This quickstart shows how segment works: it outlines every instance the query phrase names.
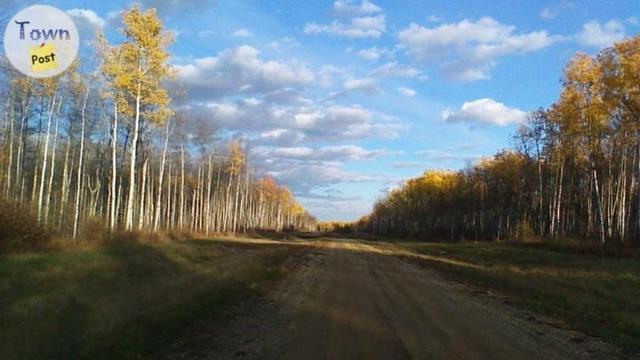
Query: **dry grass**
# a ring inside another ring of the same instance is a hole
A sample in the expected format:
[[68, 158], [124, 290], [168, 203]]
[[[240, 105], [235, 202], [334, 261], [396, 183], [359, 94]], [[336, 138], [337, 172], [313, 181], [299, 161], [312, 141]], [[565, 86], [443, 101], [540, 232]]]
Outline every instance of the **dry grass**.
[[278, 276], [280, 266], [292, 253], [287, 247], [278, 245], [245, 244], [210, 240], [184, 240], [104, 245], [100, 247], [36, 253], [0, 256], [0, 359], [60, 358], [151, 358], [158, 346], [175, 337], [198, 321], [217, 316], [238, 301], [247, 297], [259, 295], [263, 285]]
[[79, 225], [79, 235], [77, 239], [73, 239], [69, 236], [61, 233], [70, 233], [72, 228], [70, 223], [64, 225], [65, 231], [57, 231], [50, 227], [38, 222], [36, 214], [31, 205], [0, 199], [0, 254], [14, 254], [49, 251], [67, 251], [96, 249], [106, 246], [129, 244], [141, 244], [166, 243], [170, 241], [192, 239], [199, 236], [189, 231], [176, 230], [168, 231], [128, 231], [122, 230], [110, 231], [103, 219], [95, 218], [84, 219]]
[[564, 321], [571, 326], [622, 347], [630, 353], [638, 353], [640, 349], [640, 261], [632, 258], [617, 258], [574, 254], [528, 247], [489, 243], [436, 243], [398, 242], [393, 247], [403, 249], [399, 254], [408, 256], [419, 262], [439, 270], [452, 279], [497, 291], [508, 296], [513, 302], [530, 309]]
[[0, 203], [0, 254], [4, 254], [37, 250], [45, 250], [49, 248], [54, 234], [50, 229], [38, 223], [37, 218], [32, 209], [28, 206], [20, 203], [2, 200]]

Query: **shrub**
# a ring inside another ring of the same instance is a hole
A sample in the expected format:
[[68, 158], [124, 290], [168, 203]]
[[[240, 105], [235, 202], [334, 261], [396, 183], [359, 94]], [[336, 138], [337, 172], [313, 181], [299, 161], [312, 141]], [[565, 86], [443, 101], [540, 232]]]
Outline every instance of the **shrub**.
[[53, 234], [51, 230], [37, 221], [37, 217], [29, 206], [12, 201], [0, 200], [0, 254], [45, 250], [50, 247]]

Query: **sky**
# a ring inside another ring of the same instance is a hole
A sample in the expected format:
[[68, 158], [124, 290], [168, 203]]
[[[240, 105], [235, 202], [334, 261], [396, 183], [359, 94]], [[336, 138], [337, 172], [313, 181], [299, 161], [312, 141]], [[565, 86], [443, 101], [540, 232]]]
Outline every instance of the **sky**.
[[[143, 7], [156, 7], [167, 28], [175, 33], [171, 62], [178, 72], [176, 81], [188, 90], [186, 105], [204, 121], [212, 121], [223, 138], [239, 137], [245, 140], [250, 161], [260, 175], [272, 177], [290, 187], [301, 203], [320, 220], [355, 220], [369, 212], [376, 200], [384, 196], [386, 192], [428, 169], [461, 169], [482, 157], [513, 146], [512, 136], [530, 111], [551, 105], [559, 94], [563, 67], [577, 51], [593, 54], [615, 42], [640, 32], [640, 8], [637, 1], [532, 1], [494, 0], [472, 1], [370, 0], [303, 1], [229, 0], [143, 0]], [[4, 19], [30, 4], [48, 4], [66, 11], [77, 23], [86, 52], [97, 27], [103, 27], [112, 39], [117, 37], [121, 11], [132, 4], [125, 0], [95, 1], [36, 1], [0, 0]]]

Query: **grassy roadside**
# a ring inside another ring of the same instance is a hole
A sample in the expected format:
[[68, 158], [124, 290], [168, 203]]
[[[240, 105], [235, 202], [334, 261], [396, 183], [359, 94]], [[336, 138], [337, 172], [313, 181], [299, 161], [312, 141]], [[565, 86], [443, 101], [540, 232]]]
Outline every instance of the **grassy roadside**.
[[243, 244], [222, 241], [193, 240], [158, 244], [138, 244], [111, 246], [97, 249], [0, 256], [0, 359], [59, 358], [148, 358], [158, 345], [179, 334], [195, 321], [220, 315], [241, 299], [258, 295], [265, 285], [280, 275], [280, 267], [292, 252], [287, 247]]
[[439, 270], [451, 279], [494, 290], [506, 295], [515, 303], [526, 308], [564, 321], [572, 327], [602, 338], [611, 343], [620, 346], [630, 353], [640, 353], [640, 261], [636, 259], [621, 259], [569, 254], [546, 250], [488, 243], [445, 243], [397, 242], [393, 244], [408, 251], [408, 256]]

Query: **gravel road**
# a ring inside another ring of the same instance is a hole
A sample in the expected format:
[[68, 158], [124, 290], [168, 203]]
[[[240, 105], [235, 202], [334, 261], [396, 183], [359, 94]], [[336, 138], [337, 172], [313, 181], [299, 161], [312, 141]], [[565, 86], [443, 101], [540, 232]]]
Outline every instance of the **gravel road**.
[[202, 331], [208, 335], [190, 343], [184, 351], [173, 352], [172, 358], [241, 359], [546, 359], [563, 359], [618, 358], [620, 353], [607, 344], [570, 330], [552, 326], [553, 322], [446, 280], [431, 270], [381, 252], [372, 245], [354, 240], [307, 241], [308, 252], [290, 271], [290, 275], [266, 298], [241, 306], [231, 324], [221, 328], [214, 325]]

